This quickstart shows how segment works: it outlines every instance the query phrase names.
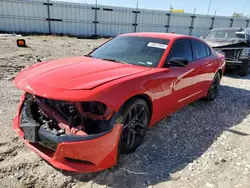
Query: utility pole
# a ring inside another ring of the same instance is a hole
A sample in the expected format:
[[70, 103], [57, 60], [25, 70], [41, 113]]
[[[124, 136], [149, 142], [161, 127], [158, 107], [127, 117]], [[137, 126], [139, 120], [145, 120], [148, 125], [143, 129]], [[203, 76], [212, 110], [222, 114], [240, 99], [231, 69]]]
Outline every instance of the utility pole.
[[210, 0], [208, 9], [207, 14], [208, 15], [209, 14], [212, 1], [213, 0]]
[[170, 4], [170, 12], [173, 12], [171, 10], [173, 9], [172, 4]]
[[244, 4], [243, 8], [242, 15], [244, 14], [246, 4], [245, 6]]

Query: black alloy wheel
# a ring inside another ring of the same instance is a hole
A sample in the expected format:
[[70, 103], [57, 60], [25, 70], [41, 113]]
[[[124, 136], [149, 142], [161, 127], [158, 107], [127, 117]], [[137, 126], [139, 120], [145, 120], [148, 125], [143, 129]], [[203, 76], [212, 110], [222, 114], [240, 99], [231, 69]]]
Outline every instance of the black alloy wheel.
[[204, 99], [208, 101], [214, 101], [217, 97], [219, 93], [219, 92], [221, 77], [219, 73], [216, 73], [216, 74], [212, 83], [209, 90], [207, 95]]
[[119, 146], [121, 154], [122, 153], [129, 153], [135, 150], [141, 143], [148, 129], [148, 126], [150, 117], [149, 113], [149, 109], [146, 102], [144, 100], [140, 99], [130, 100], [127, 104], [126, 103], [122, 111], [123, 119], [123, 129], [120, 141], [120, 146]]

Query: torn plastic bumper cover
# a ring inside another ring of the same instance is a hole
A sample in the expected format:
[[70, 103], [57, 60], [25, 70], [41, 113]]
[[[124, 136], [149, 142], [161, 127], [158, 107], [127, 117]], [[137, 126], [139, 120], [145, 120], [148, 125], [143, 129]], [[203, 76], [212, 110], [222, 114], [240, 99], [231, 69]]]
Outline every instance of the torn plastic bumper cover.
[[115, 124], [117, 121], [118, 114], [115, 114], [110, 121], [110, 124], [112, 124], [112, 128], [102, 133], [80, 136], [69, 134], [56, 135], [49, 131], [38, 123], [34, 118], [34, 112], [32, 112], [31, 104], [23, 95], [21, 102], [19, 106], [19, 113], [15, 118], [13, 122], [13, 127], [19, 135], [19, 136], [23, 138], [26, 144], [34, 151], [54, 166], [61, 169], [78, 172], [92, 172], [101, 170], [112, 167], [116, 164], [117, 160], [118, 148], [122, 126], [121, 124]]

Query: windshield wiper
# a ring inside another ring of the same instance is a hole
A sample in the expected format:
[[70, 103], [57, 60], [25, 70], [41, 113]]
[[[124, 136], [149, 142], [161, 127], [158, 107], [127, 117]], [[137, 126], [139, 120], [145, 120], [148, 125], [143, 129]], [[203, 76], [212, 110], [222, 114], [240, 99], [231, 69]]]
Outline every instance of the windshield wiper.
[[86, 57], [92, 57], [92, 55], [83, 55]]
[[110, 61], [120, 63], [127, 64], [129, 64], [123, 61], [112, 59], [106, 58], [102, 58], [102, 60]]

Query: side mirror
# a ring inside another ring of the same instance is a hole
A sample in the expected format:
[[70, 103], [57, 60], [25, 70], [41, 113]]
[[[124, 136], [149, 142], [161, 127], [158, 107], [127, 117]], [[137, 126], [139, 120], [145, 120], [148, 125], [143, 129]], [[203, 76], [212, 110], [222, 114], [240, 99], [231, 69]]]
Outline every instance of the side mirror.
[[188, 64], [188, 60], [184, 58], [179, 57], [175, 57], [171, 59], [170, 59], [168, 64], [171, 66], [182, 67], [186, 67]]

